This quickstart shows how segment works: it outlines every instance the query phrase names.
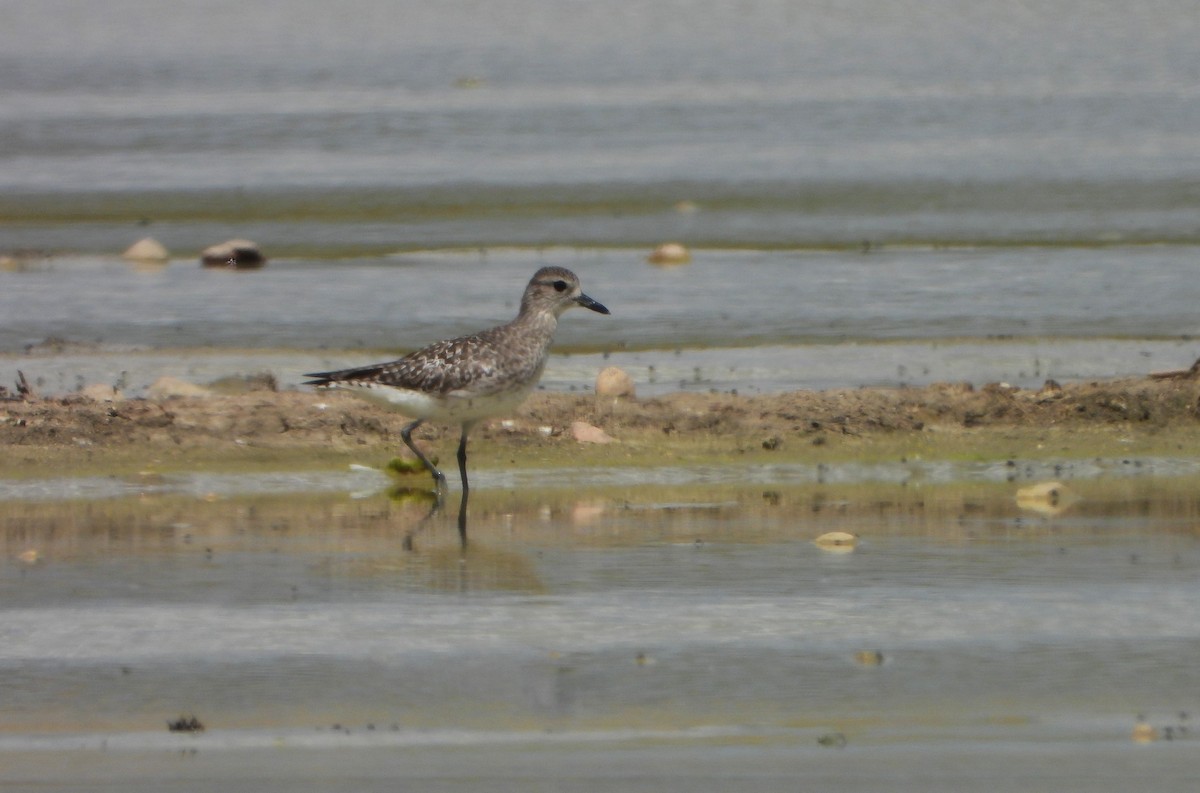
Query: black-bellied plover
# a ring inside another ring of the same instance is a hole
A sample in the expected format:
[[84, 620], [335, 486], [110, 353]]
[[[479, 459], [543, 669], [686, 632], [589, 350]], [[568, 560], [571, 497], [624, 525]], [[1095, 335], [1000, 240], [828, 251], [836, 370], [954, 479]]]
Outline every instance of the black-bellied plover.
[[582, 292], [576, 274], [562, 267], [544, 267], [536, 272], [525, 288], [517, 318], [508, 323], [477, 333], [435, 343], [395, 361], [330, 372], [308, 374], [306, 384], [324, 388], [345, 388], [415, 419], [401, 430], [402, 440], [434, 477], [439, 496], [447, 485], [443, 474], [412, 441], [411, 432], [428, 419], [460, 424], [461, 432], [457, 456], [465, 503], [469, 488], [466, 463], [467, 435], [480, 420], [506, 413], [518, 406], [534, 388], [543, 372], [559, 316], [570, 307], [581, 306], [606, 315], [610, 310]]

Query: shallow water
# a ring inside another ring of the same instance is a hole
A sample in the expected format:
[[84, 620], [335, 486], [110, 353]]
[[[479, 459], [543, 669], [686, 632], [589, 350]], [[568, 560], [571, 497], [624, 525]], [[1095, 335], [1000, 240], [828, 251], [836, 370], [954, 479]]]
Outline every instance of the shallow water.
[[[1163, 0], [1132, 9], [1123, 2], [1062, 2], [1025, 8], [1002, 2], [850, 2], [803, 6], [777, 0], [644, 3], [612, 0], [582, 9], [541, 0], [488, 4], [357, 1], [337, 10], [315, 1], [254, 4], [118, 0], [101, 7], [70, 2], [6, 4], [0, 40], [0, 201], [5, 247], [91, 252], [122, 250], [145, 224], [172, 249], [193, 251], [231, 236], [248, 236], [272, 250], [377, 251], [461, 245], [644, 244], [675, 236], [693, 244], [750, 247], [907, 240], [929, 242], [1195, 241], [1196, 178], [1200, 173], [1197, 24], [1191, 3]], [[701, 211], [676, 213], [680, 200]]]
[[1200, 333], [1192, 308], [1200, 291], [1188, 274], [1200, 250], [1193, 246], [1139, 246], [1096, 249], [886, 250], [873, 253], [797, 251], [700, 251], [688, 267], [651, 268], [637, 251], [557, 248], [427, 252], [330, 263], [311, 260], [277, 261], [261, 272], [231, 273], [182, 261], [145, 271], [114, 258], [58, 258], [15, 272], [0, 272], [0, 305], [5, 317], [0, 348], [13, 353], [50, 337], [79, 343], [155, 349], [201, 347], [278, 349], [409, 348], [512, 318], [524, 284], [537, 267], [558, 263], [579, 272], [586, 291], [614, 311], [612, 318], [574, 313], [565, 316], [557, 336], [560, 348], [609, 351], [852, 342], [950, 341], [1021, 338], [1185, 339]]
[[[537, 265], [566, 264], [615, 314], [565, 319], [547, 388], [587, 388], [601, 359], [630, 368], [644, 394], [681, 389], [767, 391], [964, 380], [1036, 386], [1044, 380], [1119, 376], [1189, 366], [1200, 354], [1195, 343], [1198, 140], [1196, 18], [1189, 3], [1057, 3], [1034, 9], [986, 1], [968, 11], [939, 2], [894, 4], [868, 0], [801, 8], [784, 2], [648, 4], [617, 0], [570, 12], [547, 0], [517, 0], [504, 7], [360, 0], [334, 13], [322, 2], [242, 6], [121, 0], [101, 7], [68, 2], [5, 6], [0, 51], [0, 355], [0, 383], [10, 387], [20, 368], [47, 394], [67, 393], [86, 383], [121, 383], [135, 396], [162, 373], [205, 381], [242, 369], [271, 371], [287, 387], [305, 371], [362, 363], [510, 318], [522, 284]], [[257, 240], [271, 261], [263, 272], [234, 274], [199, 269], [198, 250], [234, 236]], [[137, 268], [117, 260], [120, 251], [149, 234], [174, 251], [170, 266]], [[644, 264], [649, 247], [670, 238], [695, 248], [694, 264], [666, 271]], [[61, 349], [79, 354], [51, 360], [21, 353]]]
[[1097, 249], [893, 250], [871, 253], [791, 251], [701, 251], [688, 267], [665, 270], [648, 266], [632, 251], [564, 249], [436, 252], [330, 263], [307, 260], [276, 262], [260, 273], [215, 272], [181, 261], [147, 272], [113, 259], [61, 258], [0, 276], [0, 374], [0, 383], [14, 383], [19, 369], [44, 394], [68, 393], [88, 383], [116, 384], [133, 397], [163, 374], [204, 383], [235, 373], [272, 372], [282, 387], [299, 385], [303, 373], [368, 363], [511, 318], [523, 281], [542, 263], [566, 264], [580, 273], [586, 291], [614, 311], [610, 318], [578, 311], [564, 316], [543, 386], [555, 391], [590, 387], [600, 366], [626, 367], [644, 396], [678, 390], [771, 391], [959, 381], [1038, 387], [1047, 377], [1063, 381], [1122, 376], [1187, 367], [1200, 356], [1193, 306], [1200, 300], [1191, 271], [1197, 250], [1187, 245]]
[[[454, 789], [472, 789], [472, 776], [550, 780], [569, 777], [585, 790], [613, 783], [612, 758], [627, 755], [637, 783], [726, 755], [717, 778], [816, 779], [829, 772], [845, 790], [898, 764], [914, 775], [900, 789], [950, 789], [966, 776], [978, 790], [1007, 777], [997, 758], [1019, 759], [1036, 779], [1082, 775], [1103, 790], [1127, 787], [1146, 752], [1155, 752], [1158, 779], [1186, 777], [1197, 674], [1188, 659], [1200, 649], [1196, 480], [1148, 468], [1124, 477], [1096, 469], [1069, 481], [1078, 500], [1047, 512], [1022, 510], [1013, 497], [1020, 482], [985, 476], [903, 484], [846, 476], [840, 485], [765, 476], [760, 484], [602, 485], [580, 472], [572, 485], [538, 490], [482, 481], [473, 496], [468, 547], [459, 548], [451, 509], [422, 523], [427, 503], [373, 491], [278, 494], [177, 490], [100, 500], [0, 501], [6, 563], [0, 576], [0, 657], [6, 703], [0, 725], [5, 782], [40, 779], [70, 784], [73, 764], [132, 785], [160, 774], [243, 780], [249, 756], [306, 790], [319, 783], [301, 778], [313, 751], [337, 767], [354, 759], [364, 780], [425, 773]], [[1129, 737], [1139, 713], [1176, 739], [1138, 748]], [[811, 540], [831, 530], [850, 530], [861, 538], [852, 552], [823, 551]], [[194, 713], [208, 729], [196, 736], [167, 733], [165, 721]], [[37, 761], [51, 753], [71, 761], [50, 771]], [[851, 774], [833, 756], [857, 757]]]

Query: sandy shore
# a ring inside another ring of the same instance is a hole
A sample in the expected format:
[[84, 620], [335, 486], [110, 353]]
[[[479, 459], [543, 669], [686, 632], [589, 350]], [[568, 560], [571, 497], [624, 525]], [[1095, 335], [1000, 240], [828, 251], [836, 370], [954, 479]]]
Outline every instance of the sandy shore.
[[[1046, 386], [1036, 392], [1002, 385], [937, 384], [923, 388], [805, 391], [755, 396], [680, 393], [652, 399], [617, 401], [586, 395], [541, 392], [531, 397], [511, 418], [492, 420], [472, 434], [472, 466], [629, 465], [723, 461], [867, 459], [917, 453], [927, 458], [1080, 457], [1138, 452], [1188, 456], [1200, 438], [1200, 381], [1189, 374]], [[348, 395], [270, 390], [269, 386], [239, 394], [107, 401], [76, 395], [63, 398], [11, 397], [0, 402], [0, 441], [9, 451], [0, 464], [0, 476], [19, 476], [155, 470], [339, 467], [349, 460], [389, 459], [402, 448], [398, 432], [406, 419]], [[418, 432], [432, 453], [451, 460], [457, 429], [429, 425]], [[604, 444], [579, 442], [570, 429], [577, 420], [599, 427], [616, 442]]]

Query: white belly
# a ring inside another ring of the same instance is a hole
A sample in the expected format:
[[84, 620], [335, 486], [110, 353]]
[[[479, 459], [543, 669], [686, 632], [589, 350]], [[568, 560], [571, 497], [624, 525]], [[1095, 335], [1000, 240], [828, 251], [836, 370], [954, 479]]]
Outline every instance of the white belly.
[[369, 401], [379, 404], [415, 419], [420, 418], [459, 424], [510, 413], [522, 403], [533, 388], [533, 384], [516, 389], [486, 396], [473, 395], [466, 393], [452, 392], [444, 396], [381, 385], [351, 384], [347, 383], [336, 386]]

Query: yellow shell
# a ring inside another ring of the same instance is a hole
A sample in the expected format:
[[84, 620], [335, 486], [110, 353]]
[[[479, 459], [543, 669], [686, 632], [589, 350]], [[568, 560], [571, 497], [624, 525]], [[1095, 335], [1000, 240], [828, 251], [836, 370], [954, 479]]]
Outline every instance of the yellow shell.
[[856, 535], [842, 531], [833, 531], [820, 535], [813, 541], [815, 545], [825, 550], [845, 552], [852, 550], [856, 544], [858, 539]]

